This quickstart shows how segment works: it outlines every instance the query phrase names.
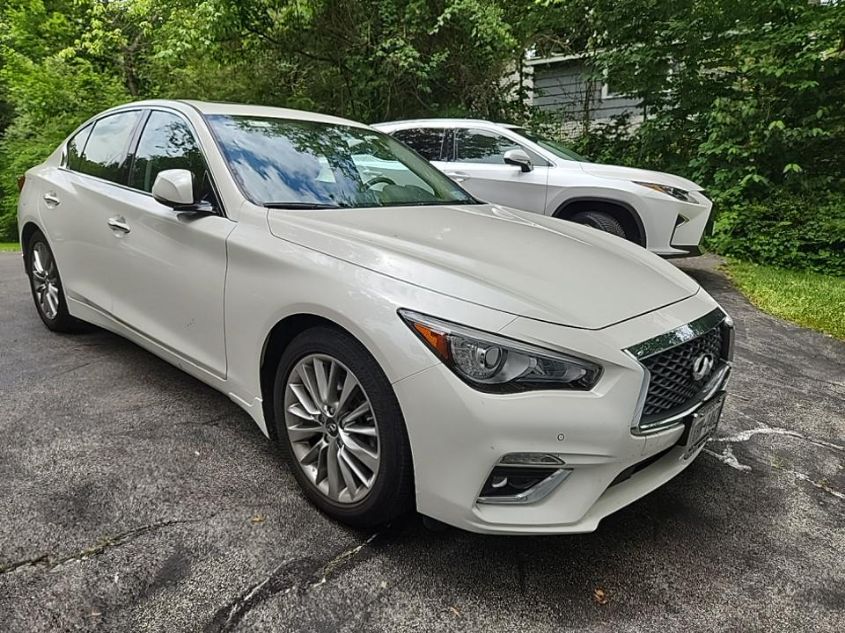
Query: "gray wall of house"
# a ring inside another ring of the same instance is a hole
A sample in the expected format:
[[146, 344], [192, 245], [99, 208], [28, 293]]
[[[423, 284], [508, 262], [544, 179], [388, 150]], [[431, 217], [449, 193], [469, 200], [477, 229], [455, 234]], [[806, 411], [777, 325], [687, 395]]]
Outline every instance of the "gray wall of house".
[[[538, 65], [533, 66], [533, 98], [532, 103], [542, 110], [557, 113], [566, 121], [582, 121], [588, 88], [584, 66], [577, 60]], [[638, 100], [624, 97], [610, 97], [602, 100], [602, 82], [595, 81], [591, 91], [590, 108], [590, 119], [595, 120], [608, 119], [615, 116], [627, 113], [634, 115], [642, 114]]]

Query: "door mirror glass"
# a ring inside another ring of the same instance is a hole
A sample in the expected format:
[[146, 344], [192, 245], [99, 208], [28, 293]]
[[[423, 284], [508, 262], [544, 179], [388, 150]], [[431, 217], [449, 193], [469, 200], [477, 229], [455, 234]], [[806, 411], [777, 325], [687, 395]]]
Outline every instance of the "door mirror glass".
[[518, 166], [521, 168], [522, 172], [529, 172], [534, 168], [531, 160], [527, 153], [521, 149], [512, 149], [505, 152], [503, 159], [506, 164]]
[[179, 210], [190, 210], [194, 205], [193, 173], [186, 169], [172, 169], [160, 171], [156, 177], [152, 189], [152, 194], [156, 201]]

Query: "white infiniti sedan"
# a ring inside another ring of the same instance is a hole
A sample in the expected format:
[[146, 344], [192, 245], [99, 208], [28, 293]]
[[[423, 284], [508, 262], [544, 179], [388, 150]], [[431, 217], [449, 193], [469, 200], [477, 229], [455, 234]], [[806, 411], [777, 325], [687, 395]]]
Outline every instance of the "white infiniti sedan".
[[579, 223], [623, 237], [666, 258], [700, 254], [699, 244], [711, 215], [712, 203], [696, 183], [668, 173], [611, 165], [591, 163], [557, 141], [537, 136], [518, 126], [471, 119], [427, 119], [382, 123], [372, 126], [392, 135], [407, 144], [474, 195], [483, 200]]
[[23, 180], [18, 219], [24, 259], [38, 313], [48, 329], [65, 333], [88, 321], [126, 337], [231, 397], [281, 449], [307, 497], [330, 516], [357, 526], [380, 524], [411, 509], [449, 524], [477, 532], [550, 534], [593, 531], [601, 519], [673, 478], [695, 459], [718, 423], [731, 363], [733, 327], [725, 312], [695, 282], [658, 257], [617, 237], [534, 214], [480, 202], [400, 143], [362, 124], [323, 115], [274, 108], [178, 101], [146, 101], [110, 109], [84, 123], [45, 162], [29, 170]]

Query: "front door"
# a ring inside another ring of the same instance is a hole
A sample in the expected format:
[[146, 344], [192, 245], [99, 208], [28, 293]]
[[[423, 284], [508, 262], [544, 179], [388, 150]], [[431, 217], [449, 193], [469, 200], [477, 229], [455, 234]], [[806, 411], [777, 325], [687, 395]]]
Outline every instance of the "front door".
[[[544, 159], [529, 150], [491, 130], [466, 128], [455, 130], [453, 159], [449, 162], [439, 163], [435, 165], [480, 200], [500, 204], [518, 209], [541, 213], [545, 212], [548, 174], [549, 168]], [[512, 149], [522, 149], [531, 157], [534, 164], [532, 171], [525, 172], [518, 166], [504, 163], [504, 153]]]

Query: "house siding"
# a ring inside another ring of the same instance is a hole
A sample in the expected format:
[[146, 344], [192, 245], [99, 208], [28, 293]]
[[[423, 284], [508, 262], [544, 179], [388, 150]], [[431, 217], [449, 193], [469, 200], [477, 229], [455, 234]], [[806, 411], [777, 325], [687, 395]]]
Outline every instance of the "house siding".
[[638, 100], [620, 96], [602, 97], [602, 81], [595, 81], [591, 90], [587, 78], [587, 72], [581, 60], [575, 59], [545, 64], [536, 64], [533, 68], [533, 91], [531, 103], [541, 110], [559, 115], [564, 122], [569, 121], [575, 122], [584, 120], [585, 106], [589, 103], [590, 119], [596, 121], [608, 120], [615, 116], [626, 114], [637, 116], [642, 114]]

